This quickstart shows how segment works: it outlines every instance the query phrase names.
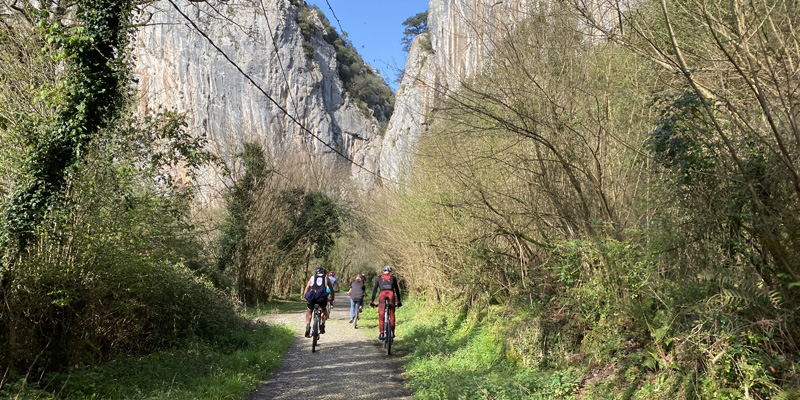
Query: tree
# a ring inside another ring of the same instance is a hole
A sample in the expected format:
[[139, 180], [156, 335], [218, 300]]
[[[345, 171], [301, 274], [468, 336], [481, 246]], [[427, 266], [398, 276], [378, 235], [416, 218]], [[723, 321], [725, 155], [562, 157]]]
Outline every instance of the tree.
[[413, 41], [416, 36], [427, 31], [428, 27], [427, 28], [428, 11], [425, 11], [408, 18], [401, 24], [406, 27], [403, 32], [404, 37], [401, 40], [404, 51], [409, 52]]
[[279, 245], [286, 250], [303, 245], [307, 246], [306, 279], [308, 272], [308, 262], [312, 254], [316, 258], [326, 259], [334, 245], [336, 236], [341, 230], [344, 213], [340, 206], [331, 198], [320, 192], [307, 192], [302, 189], [295, 189], [284, 192], [284, 199], [289, 213], [290, 227], [281, 240]]

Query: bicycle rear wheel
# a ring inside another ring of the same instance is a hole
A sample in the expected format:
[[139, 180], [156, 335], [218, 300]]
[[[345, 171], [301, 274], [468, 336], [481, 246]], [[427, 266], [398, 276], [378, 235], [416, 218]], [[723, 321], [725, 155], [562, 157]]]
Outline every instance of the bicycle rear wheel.
[[354, 329], [357, 329], [360, 313], [358, 304], [355, 305], [354, 317], [353, 326], [354, 324]]
[[317, 343], [319, 338], [320, 332], [319, 334], [320, 317], [319, 312], [315, 312], [313, 321], [312, 334], [312, 353], [316, 351]]

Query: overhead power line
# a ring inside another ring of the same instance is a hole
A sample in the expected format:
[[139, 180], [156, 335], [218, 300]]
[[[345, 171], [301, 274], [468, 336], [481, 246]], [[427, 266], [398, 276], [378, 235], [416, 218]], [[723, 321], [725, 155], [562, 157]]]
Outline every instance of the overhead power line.
[[336, 21], [339, 27], [342, 34], [343, 36], [345, 33], [345, 32], [342, 28], [341, 24], [333, 9], [330, 4], [328, 0], [326, 0], [326, 3], [331, 12], [332, 15]]

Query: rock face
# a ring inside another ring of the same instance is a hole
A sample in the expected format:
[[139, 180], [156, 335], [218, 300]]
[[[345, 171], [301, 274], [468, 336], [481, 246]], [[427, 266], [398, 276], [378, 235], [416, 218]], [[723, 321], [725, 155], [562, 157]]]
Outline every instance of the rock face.
[[380, 155], [380, 172], [386, 183], [391, 184], [397, 184], [403, 181], [413, 162], [415, 151], [415, 146], [428, 123], [428, 119], [434, 103], [437, 88], [442, 86], [440, 80], [444, 78], [436, 64], [434, 56], [429, 46], [430, 36], [426, 32], [415, 39], [410, 49], [403, 78], [396, 93], [395, 110], [383, 139]]
[[[135, 73], [139, 81], [139, 110], [173, 110], [186, 113], [189, 132], [203, 133], [223, 157], [234, 157], [247, 141], [259, 142], [272, 155], [296, 154], [349, 169], [352, 177], [362, 188], [375, 185], [378, 157], [380, 150], [379, 123], [370, 113], [359, 108], [347, 94], [338, 75], [335, 49], [323, 39], [324, 25], [318, 18], [309, 22], [315, 26], [313, 34], [304, 37], [296, 17], [305, 4], [302, 0], [230, 0], [226, 2], [173, 2], [159, 0], [146, 9], [146, 23], [136, 34], [134, 52], [136, 60]], [[212, 186], [216, 178], [207, 176]]]
[[480, 72], [489, 61], [496, 42], [502, 40], [513, 28], [516, 23], [528, 15], [528, 0], [487, 1], [481, 0], [430, 0], [428, 14], [428, 32], [415, 39], [407, 60], [405, 73], [397, 92], [395, 110], [385, 135], [380, 156], [380, 172], [389, 182], [402, 182], [405, 177], [414, 158], [414, 148], [428, 125], [434, 105], [441, 96], [446, 96], [449, 91], [459, 90], [460, 82]]
[[[318, 19], [304, 22], [314, 26], [312, 35], [298, 23], [298, 15], [305, 6], [304, 0], [239, 0], [196, 2], [158, 0], [146, 9], [146, 23], [136, 34], [135, 51], [140, 110], [173, 110], [186, 113], [189, 132], [205, 134], [220, 155], [233, 159], [247, 141], [259, 142], [271, 154], [277, 156], [295, 155], [346, 168], [359, 187], [368, 190], [380, 182], [397, 183], [403, 180], [413, 160], [415, 146], [425, 130], [437, 99], [458, 87], [461, 81], [479, 72], [489, 59], [495, 42], [502, 39], [525, 14], [528, 0], [485, 1], [481, 0], [430, 0], [428, 32], [415, 39], [409, 54], [404, 76], [397, 93], [393, 113], [385, 133], [379, 136], [380, 124], [377, 118], [385, 119], [389, 104], [364, 111], [346, 92], [339, 76], [335, 48], [324, 40], [325, 24]], [[220, 187], [216, 177], [208, 173], [209, 187]]]

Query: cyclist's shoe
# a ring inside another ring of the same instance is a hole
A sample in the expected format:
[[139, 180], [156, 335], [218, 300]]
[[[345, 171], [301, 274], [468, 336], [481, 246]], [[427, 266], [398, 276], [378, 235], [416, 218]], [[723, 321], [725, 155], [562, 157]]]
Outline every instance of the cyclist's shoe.
[[354, 319], [355, 318], [351, 318], [349, 321], [349, 323], [353, 323]]
[[382, 341], [383, 340], [385, 339], [385, 335], [382, 331], [379, 335], [379, 338], [378, 339]]
[[325, 324], [321, 324], [320, 327], [320, 334], [324, 334], [325, 332]]
[[361, 306], [359, 306], [359, 312], [363, 312], [363, 307]]
[[307, 324], [305, 330], [305, 336], [306, 338], [310, 338], [311, 337], [310, 332], [310, 326], [311, 325]]

